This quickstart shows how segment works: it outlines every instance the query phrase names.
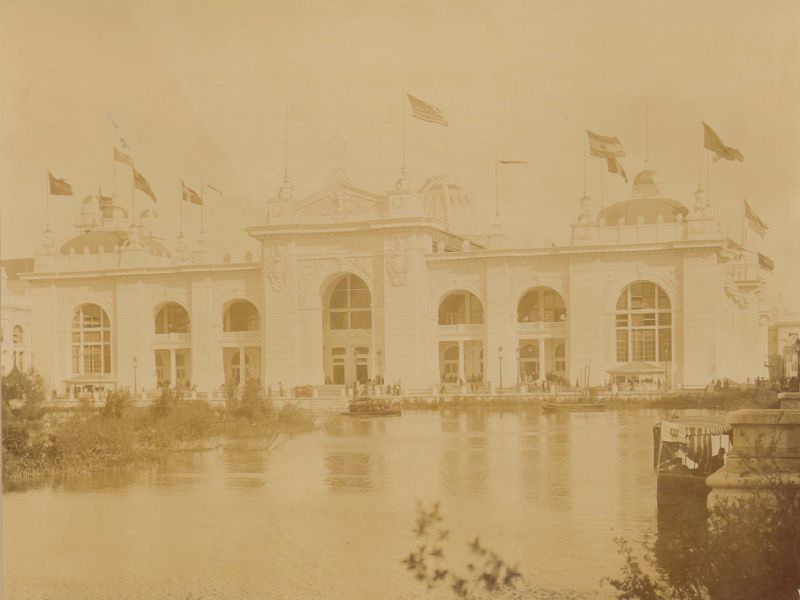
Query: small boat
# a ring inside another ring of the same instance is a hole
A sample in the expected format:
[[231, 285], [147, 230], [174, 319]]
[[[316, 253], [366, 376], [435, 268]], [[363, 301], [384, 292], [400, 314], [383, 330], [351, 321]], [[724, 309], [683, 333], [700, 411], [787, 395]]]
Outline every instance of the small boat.
[[369, 397], [365, 397], [350, 401], [348, 412], [343, 412], [342, 415], [359, 417], [388, 416], [397, 416], [401, 415], [402, 411], [396, 408], [392, 408], [386, 401], [379, 399]]
[[567, 410], [572, 411], [595, 410], [603, 410], [608, 402], [608, 400], [587, 400], [582, 398], [577, 400], [542, 400], [542, 408], [546, 410]]
[[678, 416], [658, 423], [653, 427], [654, 447], [654, 467], [657, 483], [657, 505], [667, 505], [692, 500], [704, 502], [710, 490], [706, 482], [707, 477], [720, 468], [724, 463], [725, 453], [731, 449], [731, 426], [725, 422], [722, 416]]
[[593, 398], [587, 394], [580, 397], [574, 398], [563, 398], [543, 399], [541, 405], [544, 410], [555, 411], [588, 411], [603, 410], [606, 406], [608, 401], [604, 399]]

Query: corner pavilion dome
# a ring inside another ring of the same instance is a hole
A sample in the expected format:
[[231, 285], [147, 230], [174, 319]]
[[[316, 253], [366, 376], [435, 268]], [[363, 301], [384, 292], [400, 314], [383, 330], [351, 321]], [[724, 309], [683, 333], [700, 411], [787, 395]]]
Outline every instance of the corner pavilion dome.
[[486, 218], [472, 200], [472, 196], [452, 179], [445, 175], [436, 175], [428, 178], [420, 189], [420, 194], [425, 215], [440, 220], [450, 232], [467, 237], [481, 237], [485, 232]]
[[679, 214], [686, 218], [689, 210], [679, 201], [664, 196], [661, 187], [661, 181], [658, 173], [651, 169], [645, 167], [634, 179], [631, 199], [615, 203], [607, 207], [601, 212], [601, 216], [608, 225], [617, 225], [621, 218], [625, 224], [635, 224], [639, 222], [654, 224], [661, 217], [665, 223], [675, 223]]
[[[79, 254], [87, 253], [92, 254], [112, 252], [116, 246], [122, 247], [128, 238], [127, 232], [116, 230], [96, 230], [75, 236], [63, 244], [60, 249], [61, 255], [68, 255], [72, 253]], [[171, 253], [160, 241], [150, 236], [140, 235], [139, 238], [149, 255], [169, 257]]]

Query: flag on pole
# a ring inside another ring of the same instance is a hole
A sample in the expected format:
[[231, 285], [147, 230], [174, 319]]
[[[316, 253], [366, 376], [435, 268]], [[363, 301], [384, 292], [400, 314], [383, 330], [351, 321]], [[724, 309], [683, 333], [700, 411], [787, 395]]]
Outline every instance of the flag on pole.
[[140, 173], [134, 168], [133, 171], [134, 187], [138, 189], [148, 195], [155, 202], [157, 202], [157, 199], [149, 184], [142, 174]]
[[607, 162], [608, 172], [616, 174], [622, 176], [627, 184], [628, 179], [623, 167], [619, 161], [614, 157], [612, 156], [607, 158]]
[[587, 131], [590, 147], [590, 155], [603, 158], [621, 157], [626, 155], [620, 140], [616, 137], [599, 135], [587, 129]]
[[731, 147], [725, 145], [718, 134], [705, 122], [701, 120], [704, 130], [704, 147], [715, 153], [713, 160], [715, 162], [723, 158], [727, 160], [734, 160], [743, 161], [743, 155], [738, 149]]
[[104, 196], [100, 187], [98, 189], [98, 194], [99, 206], [101, 210], [109, 208], [113, 205], [113, 198], [109, 196]]
[[73, 190], [71, 185], [63, 179], [55, 178], [52, 174], [48, 172], [49, 180], [49, 193], [52, 195], [73, 195]]
[[744, 200], [744, 212], [750, 226], [758, 233], [763, 236], [768, 227], [752, 208], [746, 200]]
[[199, 194], [184, 184], [183, 180], [181, 180], [182, 188], [182, 195], [183, 201], [187, 201], [201, 206], [203, 202]]
[[222, 191], [215, 187], [207, 183], [206, 182], [205, 186], [214, 191], [221, 196], [223, 196], [223, 195]]
[[433, 106], [414, 96], [407, 94], [412, 109], [412, 113], [415, 118], [428, 122], [437, 124], [447, 127], [448, 123], [439, 108]]
[[127, 154], [120, 151], [114, 146], [114, 161], [121, 162], [127, 164], [133, 167], [134, 165], [132, 157]]

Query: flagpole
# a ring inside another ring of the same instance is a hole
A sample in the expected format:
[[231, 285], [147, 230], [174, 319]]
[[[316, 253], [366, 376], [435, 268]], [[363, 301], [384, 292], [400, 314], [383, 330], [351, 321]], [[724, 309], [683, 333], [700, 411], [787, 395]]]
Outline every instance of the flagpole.
[[115, 155], [112, 159], [112, 198], [116, 199], [116, 158]]
[[45, 232], [47, 232], [51, 229], [49, 227], [50, 223], [49, 219], [50, 191], [50, 175], [48, 171], [47, 175], [46, 192], [46, 223]]
[[495, 216], [499, 218], [499, 209], [498, 178], [499, 164], [496, 156], [494, 157], [495, 185]]
[[184, 193], [183, 189], [185, 186], [182, 181], [182, 192], [179, 198], [179, 237], [183, 237], [183, 205], [184, 199], [183, 197]]
[[[588, 141], [588, 136], [584, 134], [583, 164], [583, 196], [586, 196], [587, 180], [587, 167], [588, 147], [587, 149]], [[586, 127], [583, 128], [586, 129]]]
[[131, 199], [131, 226], [135, 226], [135, 168], [133, 164], [131, 164], [131, 188], [132, 192]]
[[600, 161], [601, 181], [601, 189], [600, 210], [601, 214], [604, 209], [605, 199], [604, 176], [604, 166], [602, 161]]
[[201, 228], [200, 230], [201, 236], [204, 235], [204, 187], [205, 187], [203, 175], [201, 173], [201, 191], [200, 195], [201, 199]]
[[401, 173], [406, 170], [406, 107], [405, 109], [406, 101], [405, 92], [402, 93], [401, 100], [401, 111], [402, 119], [401, 117], [402, 127], [402, 156]]

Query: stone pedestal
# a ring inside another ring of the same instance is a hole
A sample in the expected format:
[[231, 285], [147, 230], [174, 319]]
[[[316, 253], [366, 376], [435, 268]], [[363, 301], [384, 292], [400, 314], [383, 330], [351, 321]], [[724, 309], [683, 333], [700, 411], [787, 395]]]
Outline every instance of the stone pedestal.
[[787, 410], [800, 410], [800, 392], [784, 392], [778, 394], [778, 399], [780, 403], [780, 408]]
[[733, 427], [732, 449], [723, 468], [709, 476], [706, 481], [711, 489], [708, 499], [709, 508], [722, 499], [751, 494], [769, 493], [774, 481], [778, 478], [784, 482], [800, 488], [800, 409], [747, 409], [731, 412], [727, 419]]

